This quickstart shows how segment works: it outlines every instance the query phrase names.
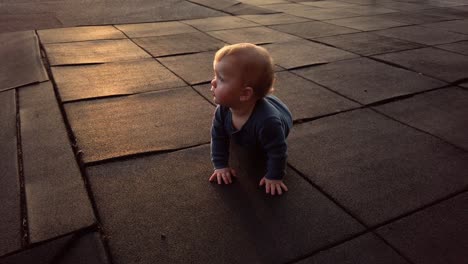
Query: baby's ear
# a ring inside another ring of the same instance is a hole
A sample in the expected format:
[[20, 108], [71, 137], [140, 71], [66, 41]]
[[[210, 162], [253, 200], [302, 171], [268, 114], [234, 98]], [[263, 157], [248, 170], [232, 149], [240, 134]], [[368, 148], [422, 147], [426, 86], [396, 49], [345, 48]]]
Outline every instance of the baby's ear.
[[251, 99], [254, 95], [254, 93], [253, 88], [249, 87], [244, 87], [244, 88], [241, 93], [240, 100], [243, 101], [247, 101]]

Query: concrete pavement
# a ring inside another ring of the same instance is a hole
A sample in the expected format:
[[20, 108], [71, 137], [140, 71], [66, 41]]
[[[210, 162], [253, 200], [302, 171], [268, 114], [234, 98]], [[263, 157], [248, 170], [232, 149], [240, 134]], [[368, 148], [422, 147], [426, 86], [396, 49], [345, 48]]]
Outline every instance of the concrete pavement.
[[[0, 118], [2, 126], [0, 133], [0, 263], [374, 263], [468, 263], [468, 0], [256, 0], [128, 1], [3, 1], [0, 7]], [[209, 155], [210, 127], [214, 106], [209, 90], [214, 52], [225, 44], [251, 42], [266, 47], [274, 57], [276, 74], [275, 93], [289, 106], [295, 121], [288, 142], [288, 169], [285, 181], [291, 191], [280, 197], [267, 196], [257, 185], [261, 175], [255, 156], [232, 145], [231, 163], [239, 170], [239, 178], [230, 186], [208, 183], [212, 168]]]

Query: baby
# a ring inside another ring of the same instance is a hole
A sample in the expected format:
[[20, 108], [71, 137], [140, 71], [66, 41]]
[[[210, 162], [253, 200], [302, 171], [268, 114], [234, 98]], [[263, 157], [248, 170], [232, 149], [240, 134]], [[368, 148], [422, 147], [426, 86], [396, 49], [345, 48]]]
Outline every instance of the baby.
[[274, 75], [272, 59], [266, 49], [249, 43], [242, 43], [223, 47], [217, 52], [213, 63], [215, 76], [211, 83], [211, 90], [216, 104], [218, 104], [215, 111], [211, 132], [211, 155], [215, 170], [208, 181], [217, 180], [218, 184], [230, 184], [232, 180], [231, 176], [236, 176], [236, 172], [229, 166], [229, 144], [231, 138], [242, 146], [257, 147], [266, 155], [266, 174], [260, 181], [259, 186], [265, 186], [267, 195], [281, 194], [288, 189], [282, 180], [285, 174], [287, 151], [286, 139], [292, 126], [292, 117], [286, 105], [280, 101], [277, 97], [270, 95], [274, 79]]

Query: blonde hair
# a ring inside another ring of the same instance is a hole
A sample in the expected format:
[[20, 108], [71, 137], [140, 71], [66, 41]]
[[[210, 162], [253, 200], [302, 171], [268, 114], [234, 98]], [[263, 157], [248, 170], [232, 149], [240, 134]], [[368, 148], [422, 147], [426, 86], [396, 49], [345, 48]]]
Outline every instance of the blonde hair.
[[249, 43], [241, 43], [225, 46], [216, 52], [214, 60], [215, 62], [219, 62], [224, 57], [233, 55], [237, 59], [243, 72], [244, 84], [245, 85], [253, 88], [254, 95], [258, 98], [262, 98], [272, 91], [273, 91], [274, 74], [273, 65], [273, 60], [268, 52], [265, 48]]

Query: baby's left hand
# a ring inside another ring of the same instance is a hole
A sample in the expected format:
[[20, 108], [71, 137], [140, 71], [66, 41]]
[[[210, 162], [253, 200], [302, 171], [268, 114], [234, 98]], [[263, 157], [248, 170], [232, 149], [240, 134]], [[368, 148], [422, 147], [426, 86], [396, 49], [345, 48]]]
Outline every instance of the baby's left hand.
[[282, 180], [270, 180], [263, 177], [260, 182], [259, 185], [260, 186], [266, 185], [266, 192], [267, 194], [271, 193], [271, 195], [275, 195], [275, 193], [278, 193], [280, 195], [282, 195], [282, 190], [287, 191], [288, 191], [288, 189], [286, 185], [284, 184]]

